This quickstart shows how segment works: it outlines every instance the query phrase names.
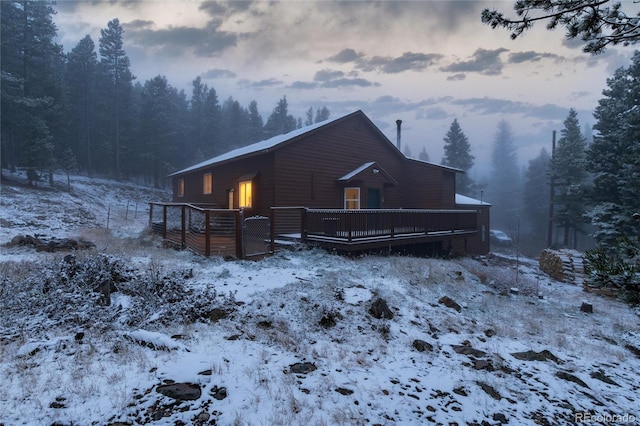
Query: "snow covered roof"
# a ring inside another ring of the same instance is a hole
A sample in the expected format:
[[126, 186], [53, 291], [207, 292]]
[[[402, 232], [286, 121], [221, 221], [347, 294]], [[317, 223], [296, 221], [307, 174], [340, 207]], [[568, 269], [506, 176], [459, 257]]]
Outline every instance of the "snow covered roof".
[[491, 206], [491, 204], [484, 201], [479, 200], [466, 196], [459, 194], [455, 193], [455, 203], [459, 205], [480, 205]]
[[336, 180], [343, 182], [348, 182], [356, 177], [364, 171], [373, 167], [373, 173], [375, 174], [379, 173], [387, 179], [387, 181], [394, 185], [398, 182], [381, 167], [375, 162], [367, 162]]
[[288, 141], [333, 123], [353, 114], [361, 111], [354, 112], [331, 119], [300, 128], [284, 134], [278, 135], [262, 141], [229, 151], [225, 153], [170, 174], [169, 177], [195, 170], [230, 160], [261, 152], [268, 152], [274, 148]]
[[340, 181], [346, 181], [350, 180], [358, 174], [375, 164], [375, 162], [368, 162], [348, 173], [338, 179]]

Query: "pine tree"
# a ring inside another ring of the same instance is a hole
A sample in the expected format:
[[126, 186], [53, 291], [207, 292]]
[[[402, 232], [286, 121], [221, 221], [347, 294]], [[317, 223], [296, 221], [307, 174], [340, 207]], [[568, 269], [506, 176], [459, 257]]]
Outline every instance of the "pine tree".
[[329, 109], [325, 106], [323, 106], [323, 107], [317, 110], [316, 113], [314, 122], [317, 123], [328, 120], [330, 117], [330, 113]]
[[71, 151], [77, 153], [84, 152], [84, 157], [80, 164], [85, 167], [90, 176], [93, 170], [92, 159], [93, 142], [92, 137], [95, 107], [94, 102], [96, 78], [97, 56], [94, 43], [89, 35], [86, 35], [68, 55], [67, 69], [66, 76], [69, 89], [72, 128], [71, 137], [74, 147]]
[[591, 192], [591, 200], [594, 204], [589, 213], [592, 223], [598, 228], [594, 235], [597, 242], [606, 247], [614, 247], [617, 239], [623, 236], [638, 235], [638, 223], [632, 219], [632, 214], [640, 212], [640, 143], [640, 111], [638, 100], [640, 96], [640, 52], [635, 52], [629, 67], [618, 69], [611, 78], [607, 80], [607, 88], [603, 92], [604, 98], [600, 100], [594, 114], [596, 120], [593, 142], [587, 150], [587, 168], [593, 175], [593, 188]]
[[419, 156], [418, 158], [423, 161], [429, 162], [430, 160], [430, 158], [427, 152], [425, 147], [423, 147], [421, 153], [420, 151]]
[[221, 130], [222, 135], [221, 139], [223, 142], [221, 148], [223, 152], [239, 147], [244, 146], [248, 144], [248, 130], [249, 112], [241, 106], [239, 102], [230, 97], [223, 103], [221, 110], [222, 123]]
[[212, 87], [208, 91], [205, 98], [204, 113], [203, 119], [205, 128], [204, 132], [203, 145], [202, 149], [206, 158], [223, 152], [222, 128], [223, 118], [216, 90]]
[[101, 65], [109, 83], [109, 88], [106, 92], [110, 98], [107, 102], [111, 106], [113, 114], [111, 118], [113, 140], [114, 172], [117, 179], [122, 177], [121, 163], [123, 154], [123, 143], [122, 124], [125, 118], [129, 104], [132, 87], [132, 82], [135, 78], [130, 71], [130, 62], [123, 48], [123, 37], [124, 31], [117, 18], [108, 22], [107, 28], [101, 30], [101, 37], [99, 41], [99, 49], [101, 57]]
[[141, 171], [146, 175], [150, 175], [154, 186], [159, 188], [164, 181], [163, 178], [172, 166], [179, 151], [177, 151], [179, 141], [183, 138], [179, 126], [178, 100], [180, 96], [175, 88], [171, 87], [164, 76], [158, 76], [146, 82], [141, 94], [140, 133], [138, 137], [142, 142], [139, 157], [142, 163]]
[[442, 164], [446, 166], [457, 168], [464, 171], [464, 174], [459, 174], [456, 178], [456, 192], [466, 195], [471, 195], [474, 187], [472, 179], [469, 177], [468, 172], [473, 166], [475, 157], [470, 152], [470, 145], [467, 137], [462, 131], [457, 119], [454, 119], [444, 139], [445, 144], [444, 149], [445, 154], [442, 160]]
[[306, 115], [305, 127], [310, 125], [313, 124], [313, 116], [314, 118], [313, 108], [311, 107], [307, 110]]
[[296, 129], [297, 125], [296, 119], [288, 113], [288, 104], [285, 96], [279, 100], [277, 105], [268, 119], [264, 129], [267, 138], [282, 134], [284, 134]]
[[551, 171], [551, 157], [547, 150], [543, 148], [537, 157], [529, 161], [528, 167], [526, 171], [523, 193], [524, 221], [524, 230], [535, 239], [536, 246], [543, 247], [546, 245], [546, 237], [548, 228], [549, 212], [549, 179]]
[[248, 143], [253, 143], [264, 139], [264, 134], [263, 129], [264, 125], [262, 116], [259, 114], [258, 109], [257, 103], [254, 99], [249, 105], [248, 112], [249, 112], [248, 121], [248, 128], [247, 132], [248, 136]]
[[492, 205], [492, 223], [502, 228], [512, 228], [519, 213], [522, 198], [520, 194], [520, 172], [516, 152], [513, 141], [512, 131], [508, 122], [501, 120], [498, 125], [498, 130], [495, 137], [492, 150], [492, 156], [491, 173], [488, 184], [487, 199]]
[[23, 1], [0, 1], [1, 77], [1, 130], [2, 164], [13, 169], [19, 165], [27, 166], [29, 183], [36, 183], [41, 171], [48, 170], [51, 182], [54, 159], [54, 141], [53, 130], [61, 128], [63, 121], [60, 113], [63, 90], [59, 73], [63, 63], [62, 47], [53, 42], [57, 33], [57, 29], [52, 19], [54, 12], [49, 1], [36, 2], [23, 0]]
[[[552, 167], [552, 172], [555, 184], [554, 195], [555, 214], [553, 219], [555, 225], [562, 227], [564, 232], [563, 243], [565, 247], [576, 246], [577, 234], [580, 230], [581, 224], [585, 223], [585, 184], [587, 175], [585, 168], [585, 157], [586, 139], [582, 136], [576, 110], [571, 109], [562, 129], [560, 138], [553, 156]], [[571, 232], [574, 236], [572, 244], [569, 240]]]

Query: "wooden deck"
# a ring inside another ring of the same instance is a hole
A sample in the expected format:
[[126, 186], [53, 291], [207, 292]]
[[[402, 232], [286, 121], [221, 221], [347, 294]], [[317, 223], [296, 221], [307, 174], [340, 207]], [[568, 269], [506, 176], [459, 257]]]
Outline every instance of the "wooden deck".
[[446, 252], [454, 240], [465, 240], [478, 234], [478, 219], [476, 210], [411, 210], [407, 209], [385, 210], [368, 210], [310, 209], [302, 207], [287, 207], [271, 208], [270, 218], [260, 217], [266, 223], [267, 231], [263, 234], [249, 233], [247, 224], [256, 217], [244, 219], [243, 210], [230, 210], [212, 209], [185, 204], [169, 203], [164, 204], [152, 203], [150, 214], [150, 228], [167, 241], [205, 256], [231, 256], [240, 258], [274, 252], [280, 240], [297, 241], [340, 251], [349, 252], [414, 245], [432, 245]]
[[300, 240], [304, 242], [327, 248], [349, 252], [412, 245], [439, 243], [445, 251], [452, 240], [467, 238], [477, 234], [477, 212], [472, 210], [429, 210], [395, 209], [391, 210], [371, 209], [349, 210], [321, 209], [305, 209], [301, 223], [302, 230]]

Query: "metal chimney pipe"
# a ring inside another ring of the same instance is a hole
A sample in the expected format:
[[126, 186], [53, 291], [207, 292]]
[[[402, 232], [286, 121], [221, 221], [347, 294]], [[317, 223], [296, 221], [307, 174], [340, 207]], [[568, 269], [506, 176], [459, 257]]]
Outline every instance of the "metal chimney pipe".
[[401, 128], [402, 120], [398, 119], [397, 121], [396, 119], [397, 131], [397, 146], [398, 150], [401, 150]]

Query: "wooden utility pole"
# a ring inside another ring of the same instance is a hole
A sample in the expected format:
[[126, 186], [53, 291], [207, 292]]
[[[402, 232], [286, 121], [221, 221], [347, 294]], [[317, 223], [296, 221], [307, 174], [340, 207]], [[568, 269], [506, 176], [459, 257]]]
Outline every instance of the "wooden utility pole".
[[554, 156], [556, 145], [556, 132], [555, 129], [552, 133], [551, 165], [550, 170], [551, 170], [549, 183], [550, 189], [549, 194], [549, 209], [548, 224], [547, 243], [547, 247], [551, 247], [553, 242], [553, 227], [554, 205], [554, 177], [553, 164]]

